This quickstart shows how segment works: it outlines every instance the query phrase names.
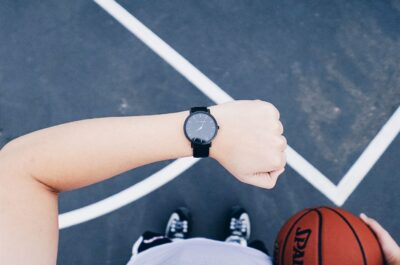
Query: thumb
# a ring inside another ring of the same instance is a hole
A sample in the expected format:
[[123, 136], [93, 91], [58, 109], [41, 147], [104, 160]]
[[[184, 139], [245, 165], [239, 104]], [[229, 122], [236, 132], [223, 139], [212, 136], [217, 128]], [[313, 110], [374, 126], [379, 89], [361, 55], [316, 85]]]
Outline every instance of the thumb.
[[367, 217], [363, 212], [360, 216], [360, 217], [375, 233], [376, 234], [383, 251], [385, 258], [389, 265], [400, 265], [400, 249], [396, 242], [395, 241], [390, 235], [377, 221], [372, 218]]

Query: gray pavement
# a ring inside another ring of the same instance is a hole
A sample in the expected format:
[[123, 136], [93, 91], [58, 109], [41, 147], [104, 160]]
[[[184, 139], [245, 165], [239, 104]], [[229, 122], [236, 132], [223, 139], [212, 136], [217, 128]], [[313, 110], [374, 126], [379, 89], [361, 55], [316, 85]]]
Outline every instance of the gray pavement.
[[[296, 1], [292, 0], [258, 1], [154, 1], [124, 1], [118, 2], [237, 100], [263, 98], [279, 107], [289, 144], [336, 184], [350, 167], [400, 104], [400, 1]], [[0, 5], [0, 147], [16, 137], [41, 128], [74, 120], [97, 117], [162, 113], [185, 110], [195, 105], [210, 105], [214, 103], [92, 1], [77, 0], [58, 2], [47, 1], [25, 2], [5, 0]], [[124, 264], [128, 259], [132, 242], [145, 230], [162, 231], [170, 212], [180, 205], [189, 206], [194, 216], [193, 235], [222, 239], [224, 220], [230, 206], [240, 203], [249, 211], [253, 222], [253, 239], [263, 239], [270, 249], [280, 227], [287, 218], [304, 207], [334, 204], [289, 167], [274, 190], [268, 191], [240, 184], [213, 160], [206, 158], [168, 184], [131, 204], [102, 217], [61, 231], [58, 264]], [[343, 206], [354, 213], [365, 212], [379, 220], [400, 242], [400, 194], [399, 169], [400, 141], [398, 136]], [[60, 195], [59, 205], [62, 213], [93, 203], [131, 186], [170, 163], [166, 161], [146, 166], [101, 183]]]

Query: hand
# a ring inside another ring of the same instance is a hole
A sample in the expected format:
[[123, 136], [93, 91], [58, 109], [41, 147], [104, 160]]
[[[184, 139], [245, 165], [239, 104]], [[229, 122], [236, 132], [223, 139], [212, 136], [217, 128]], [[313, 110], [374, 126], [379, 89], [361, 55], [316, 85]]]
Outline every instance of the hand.
[[278, 176], [283, 173], [286, 162], [285, 151], [288, 142], [283, 135], [283, 128], [282, 124], [279, 120], [279, 112], [272, 104], [259, 100], [240, 100], [210, 107], [210, 110], [219, 124], [220, 128], [210, 150], [210, 156], [217, 160], [226, 169], [239, 180], [246, 183], [260, 187], [269, 189], [275, 186]]
[[366, 216], [365, 214], [360, 214], [361, 219], [374, 231], [377, 236], [382, 248], [385, 258], [386, 262], [390, 265], [400, 265], [400, 248], [394, 240], [386, 230], [375, 220]]

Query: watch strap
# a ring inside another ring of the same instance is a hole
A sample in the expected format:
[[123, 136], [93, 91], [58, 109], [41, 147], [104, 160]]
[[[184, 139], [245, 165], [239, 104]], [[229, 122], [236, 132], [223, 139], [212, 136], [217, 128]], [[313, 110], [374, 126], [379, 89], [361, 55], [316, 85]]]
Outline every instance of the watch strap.
[[200, 144], [193, 142], [192, 143], [193, 153], [193, 157], [198, 158], [208, 157], [209, 155], [209, 150], [211, 146], [211, 143], [207, 144]]
[[199, 111], [206, 112], [210, 113], [210, 110], [206, 107], [193, 107], [190, 109], [190, 113], [198, 112]]

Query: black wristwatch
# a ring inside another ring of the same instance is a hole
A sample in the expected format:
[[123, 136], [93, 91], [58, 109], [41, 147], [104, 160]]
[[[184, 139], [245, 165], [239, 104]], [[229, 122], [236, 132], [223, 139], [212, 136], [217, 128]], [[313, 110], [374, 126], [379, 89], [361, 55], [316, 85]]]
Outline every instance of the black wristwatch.
[[191, 146], [193, 150], [193, 157], [209, 157], [209, 150], [211, 146], [211, 142], [215, 137], [219, 128], [216, 119], [211, 115], [210, 110], [206, 107], [194, 107], [190, 109], [190, 115], [186, 119], [184, 125], [184, 132], [186, 136], [191, 143]]

